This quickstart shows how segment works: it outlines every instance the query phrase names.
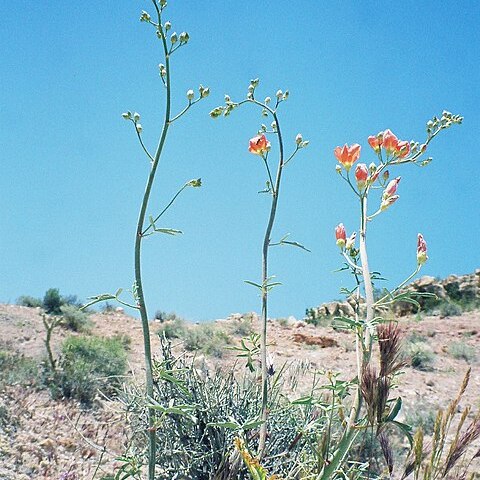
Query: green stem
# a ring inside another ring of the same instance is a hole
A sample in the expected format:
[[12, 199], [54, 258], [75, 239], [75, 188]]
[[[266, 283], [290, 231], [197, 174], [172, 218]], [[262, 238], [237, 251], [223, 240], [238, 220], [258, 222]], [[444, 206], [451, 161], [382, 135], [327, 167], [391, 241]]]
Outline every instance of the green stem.
[[[272, 200], [269, 218], [263, 242], [262, 257], [262, 286], [263, 284], [262, 296], [261, 353], [262, 401], [261, 414], [260, 418], [263, 423], [260, 428], [260, 432], [258, 456], [261, 458], [265, 452], [267, 429], [267, 420], [268, 414], [267, 410], [268, 398], [268, 383], [267, 360], [267, 328], [268, 306], [268, 292], [266, 287], [268, 276], [268, 254], [273, 226], [276, 214], [281, 177], [284, 164], [284, 155], [283, 142], [280, 127], [276, 113], [269, 109], [276, 123], [280, 154], [275, 183], [272, 193]], [[253, 102], [259, 104], [259, 102]]]
[[[144, 344], [144, 356], [146, 375], [146, 392], [147, 398], [153, 398], [153, 375], [150, 333], [148, 317], [143, 288], [141, 268], [141, 249], [143, 236], [142, 234], [145, 221], [146, 212], [150, 197], [151, 191], [159, 161], [165, 142], [169, 126], [171, 103], [170, 68], [169, 56], [165, 36], [161, 28], [161, 24], [160, 11], [155, 1], [152, 1], [157, 11], [158, 17], [159, 30], [161, 31], [166, 65], [166, 98], [165, 117], [161, 135], [157, 149], [153, 160], [151, 170], [147, 182], [139, 214], [136, 231], [134, 256], [135, 270], [135, 279], [137, 291], [137, 300], [141, 318]], [[152, 409], [148, 409], [148, 439], [149, 443], [148, 460], [148, 480], [155, 480], [156, 446], [155, 419], [155, 411]]]

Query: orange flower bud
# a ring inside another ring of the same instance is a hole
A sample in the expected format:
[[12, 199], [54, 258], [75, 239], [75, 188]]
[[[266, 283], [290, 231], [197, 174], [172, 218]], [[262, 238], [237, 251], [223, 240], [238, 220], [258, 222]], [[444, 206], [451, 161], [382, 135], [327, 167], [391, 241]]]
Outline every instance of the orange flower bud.
[[417, 239], [417, 263], [419, 266], [424, 264], [427, 260], [428, 259], [427, 252], [427, 245], [424, 239], [422, 234], [419, 233]]
[[338, 246], [342, 249], [345, 247], [346, 241], [346, 231], [344, 226], [341, 222], [335, 229], [336, 242]]
[[361, 190], [365, 188], [369, 172], [367, 165], [363, 163], [359, 163], [361, 164], [358, 164], [355, 170], [355, 176], [357, 183], [359, 189]]
[[354, 144], [350, 146], [346, 144], [342, 147], [337, 146], [334, 151], [334, 154], [338, 160], [344, 167], [348, 172], [351, 167], [360, 156], [361, 146], [358, 144]]
[[368, 138], [368, 142], [372, 149], [377, 153], [381, 150], [380, 149], [383, 140], [380, 135], [376, 135], [378, 136], [369, 136]]
[[253, 137], [249, 142], [249, 152], [255, 154], [259, 155], [263, 155], [269, 150], [271, 145], [264, 134]]
[[382, 197], [384, 199], [386, 199], [390, 197], [396, 193], [398, 184], [400, 182], [401, 178], [402, 177], [396, 177], [396, 178], [390, 181], [384, 191]]

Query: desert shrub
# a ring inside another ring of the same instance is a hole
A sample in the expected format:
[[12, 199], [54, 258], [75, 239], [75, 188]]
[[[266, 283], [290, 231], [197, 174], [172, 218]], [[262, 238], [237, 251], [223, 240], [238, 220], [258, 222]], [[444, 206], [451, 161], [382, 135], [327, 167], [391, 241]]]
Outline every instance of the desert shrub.
[[47, 314], [61, 314], [61, 308], [64, 303], [61, 296], [60, 297], [59, 289], [55, 288], [51, 288], [45, 292], [43, 303], [43, 307]]
[[167, 313], [167, 312], [161, 310], [157, 310], [154, 317], [156, 320], [162, 322], [160, 323], [178, 320], [182, 320], [177, 315], [175, 312], [171, 312]]
[[[172, 357], [168, 342], [163, 342], [162, 348], [164, 357], [162, 361], [155, 361], [154, 397], [152, 403], [158, 413], [157, 446], [157, 475], [159, 479], [184, 478], [203, 480], [234, 478], [240, 480], [250, 478], [235, 453], [233, 442], [235, 437], [244, 437], [251, 452], [255, 452], [258, 444], [258, 413], [261, 403], [261, 384], [256, 379], [257, 373], [236, 376], [232, 371], [199, 371], [184, 359]], [[300, 478], [287, 475], [294, 471], [308, 472], [312, 464], [318, 466], [318, 460], [314, 452], [319, 442], [317, 436], [325, 431], [325, 411], [315, 405], [311, 398], [303, 398], [301, 402], [291, 403], [281, 392], [283, 377], [276, 374], [272, 379], [271, 385], [268, 456], [262, 462], [268, 470], [284, 478]], [[145, 453], [145, 426], [147, 419], [145, 414], [143, 393], [131, 384], [124, 400], [136, 423], [133, 427], [135, 433], [130, 449], [124, 457], [139, 465]]]
[[417, 331], [413, 331], [408, 337], [407, 341], [413, 343], [418, 343], [425, 342], [427, 341], [427, 337]]
[[404, 361], [412, 367], [418, 370], [423, 370], [427, 371], [432, 369], [434, 364], [435, 356], [433, 351], [430, 346], [425, 343], [421, 342], [407, 342], [405, 347], [404, 354]]
[[461, 307], [457, 304], [452, 302], [445, 302], [440, 305], [440, 312], [441, 316], [446, 317], [457, 316], [461, 315], [463, 311]]
[[456, 359], [464, 359], [467, 363], [471, 363], [475, 360], [476, 356], [476, 352], [474, 347], [467, 344], [463, 342], [459, 341], [460, 342], [454, 342], [449, 345], [448, 350], [449, 354]]
[[238, 336], [245, 337], [249, 335], [252, 331], [252, 317], [250, 316], [245, 316], [238, 320], [234, 321], [232, 325], [232, 332], [233, 334]]
[[316, 309], [310, 308], [306, 310], [306, 315], [304, 319], [306, 323], [311, 324], [315, 326], [325, 326], [323, 327], [331, 326], [335, 316], [327, 315], [321, 315], [317, 313]]
[[186, 330], [184, 337], [184, 345], [186, 350], [191, 351], [201, 351], [207, 355], [211, 355], [219, 358], [223, 356], [225, 346], [231, 343], [231, 340], [228, 333], [210, 324], [203, 324]]
[[0, 387], [3, 385], [17, 385], [28, 386], [35, 385], [38, 375], [38, 366], [36, 361], [18, 353], [10, 350], [4, 347], [0, 347]]
[[92, 327], [92, 323], [89, 319], [89, 315], [75, 306], [66, 304], [60, 307], [61, 314], [63, 318], [62, 324], [67, 328], [76, 332], [83, 332], [87, 331]]
[[38, 307], [43, 307], [43, 302], [41, 299], [34, 297], [26, 295], [22, 295], [24, 296], [21, 296], [17, 299], [16, 304], [22, 306], [35, 308]]
[[411, 426], [413, 430], [417, 430], [418, 428], [422, 428], [423, 432], [427, 435], [431, 435], [434, 429], [435, 422], [437, 415], [437, 409], [431, 405], [423, 403], [419, 403], [415, 405], [415, 408], [411, 408], [407, 410], [406, 417], [406, 423]]
[[174, 316], [176, 317], [172, 320], [166, 321], [161, 325], [157, 332], [160, 336], [164, 336], [168, 339], [179, 338], [184, 338], [187, 329], [186, 323], [182, 318]]
[[54, 394], [56, 386], [62, 395], [68, 398], [75, 398], [86, 404], [91, 404], [99, 389], [108, 394], [112, 394], [120, 382], [119, 377], [125, 374], [127, 363], [126, 351], [121, 341], [116, 338], [104, 338], [84, 336], [73, 336], [67, 338], [62, 346], [62, 356], [59, 364], [60, 369], [54, 380], [52, 391]]

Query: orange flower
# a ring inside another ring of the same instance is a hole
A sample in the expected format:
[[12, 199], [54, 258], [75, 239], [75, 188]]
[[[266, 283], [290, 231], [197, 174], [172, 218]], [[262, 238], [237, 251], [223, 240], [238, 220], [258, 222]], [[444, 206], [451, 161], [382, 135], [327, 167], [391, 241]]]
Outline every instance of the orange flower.
[[417, 262], [419, 266], [424, 264], [427, 260], [428, 259], [427, 252], [427, 245], [424, 239], [422, 234], [419, 233], [417, 239]]
[[264, 134], [253, 137], [249, 142], [249, 152], [255, 154], [260, 155], [264, 155], [270, 148], [270, 143]]
[[361, 146], [358, 144], [354, 144], [350, 146], [346, 144], [342, 147], [337, 146], [334, 151], [334, 154], [338, 160], [344, 167], [348, 172], [351, 167], [360, 156]]
[[392, 131], [388, 129], [383, 132], [383, 139], [382, 146], [384, 147], [388, 154], [391, 154], [397, 151], [398, 145], [399, 142], [397, 137], [391, 132]]

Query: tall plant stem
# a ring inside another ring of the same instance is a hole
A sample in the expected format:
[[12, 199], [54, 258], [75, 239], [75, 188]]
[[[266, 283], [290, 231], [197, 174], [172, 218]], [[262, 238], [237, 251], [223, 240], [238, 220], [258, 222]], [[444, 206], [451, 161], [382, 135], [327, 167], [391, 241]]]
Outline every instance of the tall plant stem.
[[260, 428], [259, 445], [258, 455], [261, 459], [265, 451], [267, 431], [268, 403], [268, 381], [267, 358], [267, 329], [268, 307], [268, 290], [267, 286], [268, 280], [268, 254], [273, 226], [275, 219], [277, 208], [280, 185], [284, 162], [284, 155], [283, 142], [279, 123], [275, 111], [270, 110], [276, 124], [279, 146], [279, 160], [275, 182], [272, 193], [272, 202], [267, 226], [264, 237], [262, 253], [262, 289], [261, 344], [261, 360], [262, 394], [261, 421], [263, 422]]
[[[148, 205], [155, 176], [166, 138], [170, 122], [171, 98], [170, 75], [170, 67], [168, 50], [164, 34], [162, 33], [163, 46], [165, 56], [166, 78], [166, 98], [165, 117], [161, 135], [148, 178], [138, 218], [136, 233], [134, 254], [136, 293], [142, 323], [144, 347], [144, 356], [146, 376], [146, 390], [147, 400], [153, 397], [153, 382], [152, 359], [150, 333], [147, 310], [145, 300], [142, 281], [141, 262], [141, 251], [146, 212]], [[155, 417], [155, 413], [153, 409], [148, 409], [148, 441], [149, 445], [148, 458], [148, 476], [149, 480], [155, 480], [156, 446]], [[161, 14], [154, 2], [159, 18]], [[158, 24], [161, 25], [160, 17]]]
[[367, 193], [360, 197], [361, 205], [360, 236], [360, 252], [361, 270], [363, 278], [366, 302], [366, 320], [365, 325], [357, 335], [356, 343], [357, 357], [357, 370], [358, 382], [347, 426], [338, 447], [331, 461], [324, 469], [318, 477], [318, 480], [329, 480], [334, 474], [344, 460], [349, 450], [359, 431], [355, 426], [360, 414], [362, 404], [361, 385], [361, 373], [370, 361], [372, 350], [372, 342], [373, 338], [371, 329], [374, 316], [374, 303], [373, 288], [369, 266], [366, 244], [367, 224]]

